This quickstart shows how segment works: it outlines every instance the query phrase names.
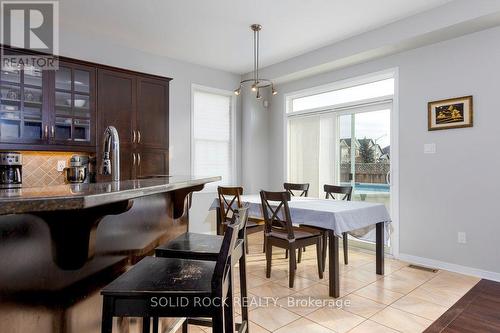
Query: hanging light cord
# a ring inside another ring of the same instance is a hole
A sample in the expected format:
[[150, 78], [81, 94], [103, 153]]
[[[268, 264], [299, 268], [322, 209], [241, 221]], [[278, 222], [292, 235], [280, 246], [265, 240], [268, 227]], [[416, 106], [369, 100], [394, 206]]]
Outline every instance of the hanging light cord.
[[256, 83], [258, 83], [259, 79], [259, 46], [260, 42], [259, 38], [260, 34], [258, 29], [256, 32], [256, 50], [257, 48], [256, 55]]

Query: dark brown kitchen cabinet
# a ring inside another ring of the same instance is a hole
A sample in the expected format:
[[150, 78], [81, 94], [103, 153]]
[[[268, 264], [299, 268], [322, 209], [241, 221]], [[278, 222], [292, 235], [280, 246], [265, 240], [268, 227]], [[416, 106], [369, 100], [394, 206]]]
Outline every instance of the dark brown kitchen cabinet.
[[[169, 79], [109, 69], [98, 69], [97, 79], [98, 85], [98, 141], [102, 142], [102, 135], [106, 127], [111, 125], [116, 127], [118, 132], [120, 141], [121, 168], [121, 179], [135, 179], [168, 174], [169, 168], [168, 160], [169, 132]], [[98, 158], [102, 153], [102, 147], [98, 146]]]
[[[95, 153], [100, 165], [102, 154], [103, 134], [106, 127], [112, 125], [118, 130], [121, 153], [121, 179], [132, 179], [169, 174], [169, 86], [170, 78], [155, 76], [69, 58], [59, 57], [59, 66], [57, 70], [42, 70], [31, 67], [2, 69], [0, 73], [0, 150], [81, 151]], [[32, 56], [37, 54], [29, 51], [13, 49], [5, 46], [0, 47], [15, 55]], [[101, 181], [108, 179], [100, 176]]]
[[7, 144], [14, 143], [39, 144], [46, 144], [48, 136], [49, 113], [47, 111], [49, 104], [47, 85], [49, 81], [48, 73], [35, 68], [18, 68], [2, 68], [0, 75], [1, 98], [0, 105], [0, 141]]
[[137, 114], [136, 118], [137, 138], [136, 143], [142, 147], [149, 148], [168, 149], [168, 123], [169, 115], [168, 115], [169, 85], [168, 81], [163, 80], [139, 77], [137, 81]]
[[[135, 179], [135, 171], [136, 157], [135, 152], [132, 152], [132, 147], [128, 145], [121, 145], [120, 152], [120, 180], [128, 180]], [[110, 177], [105, 178], [105, 177], [100, 175], [101, 179], [110, 179]]]
[[98, 69], [98, 108], [99, 112], [98, 119], [98, 140], [101, 145], [104, 131], [107, 126], [115, 126], [118, 132], [121, 145], [132, 145], [135, 134], [132, 133], [135, 128], [136, 100], [136, 76], [129, 74], [112, 70]]
[[168, 150], [160, 149], [152, 149], [144, 148], [136, 153], [137, 158], [136, 167], [136, 178], [143, 178], [166, 175], [168, 172], [168, 163], [169, 159]]
[[49, 140], [51, 144], [78, 146], [80, 145], [95, 146], [96, 141], [95, 137], [96, 133], [95, 82], [95, 68], [79, 64], [74, 64], [67, 62], [59, 61], [59, 69], [51, 73], [53, 77], [50, 81], [52, 85], [51, 89], [55, 93], [51, 94], [53, 104], [50, 122]]
[[[43, 70], [33, 67], [2, 68], [0, 75], [1, 96], [0, 109], [0, 149], [35, 150], [95, 151], [96, 137], [96, 89], [95, 67], [78, 62], [67, 61], [60, 59], [58, 70]], [[8, 50], [9, 54], [22, 55], [30, 55], [20, 51]]]

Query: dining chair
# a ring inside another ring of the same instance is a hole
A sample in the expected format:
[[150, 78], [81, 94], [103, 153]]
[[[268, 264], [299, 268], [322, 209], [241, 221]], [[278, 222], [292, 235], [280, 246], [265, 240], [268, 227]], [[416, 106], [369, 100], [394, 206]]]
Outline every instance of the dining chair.
[[[153, 321], [153, 332], [158, 333], [158, 318], [167, 317], [210, 318], [213, 332], [219, 333], [234, 332], [231, 258], [234, 250], [237, 246], [239, 228], [243, 219], [239, 217], [247, 213], [247, 208], [239, 208], [232, 217], [232, 222], [227, 225], [220, 250], [216, 261], [169, 258], [147, 257], [143, 259], [122, 275], [102, 289], [103, 300], [101, 333], [112, 333], [112, 327], [113, 317], [143, 317], [143, 333], [150, 332], [151, 317]], [[245, 325], [242, 331], [247, 332], [249, 326]]]
[[313, 230], [293, 226], [288, 204], [292, 195], [288, 192], [273, 192], [261, 191], [260, 194], [263, 214], [265, 222], [266, 254], [266, 277], [270, 278], [271, 274], [272, 258], [272, 247], [274, 246], [288, 250], [289, 254], [289, 287], [293, 289], [295, 273], [297, 266], [295, 255], [297, 249], [308, 246], [316, 245], [318, 272], [319, 278], [323, 279], [322, 242], [322, 234]]
[[[286, 191], [290, 193], [291, 196], [308, 197], [308, 193], [310, 185], [309, 183], [284, 183], [283, 186]], [[297, 260], [299, 264], [301, 261], [302, 255], [302, 251], [306, 252], [306, 248], [301, 248], [299, 249], [298, 250], [298, 258]], [[288, 258], [288, 251], [286, 251], [285, 256], [285, 258]]]
[[[309, 183], [284, 183], [283, 186], [286, 191], [290, 193], [291, 196], [295, 196], [297, 195], [300, 197], [307, 197], [310, 185]], [[295, 191], [299, 192], [301, 193], [295, 193], [297, 192]]]
[[[342, 200], [351, 201], [353, 186], [341, 186], [324, 184], [325, 199]], [[343, 242], [344, 264], [347, 265], [348, 263], [348, 232], [342, 233]], [[323, 240], [323, 244], [325, 244], [323, 251], [323, 263], [327, 262], [326, 261], [326, 247], [328, 234], [326, 231], [322, 231]]]
[[[242, 207], [241, 197], [239, 196], [243, 195], [243, 187], [223, 187], [219, 186], [217, 190], [218, 194], [218, 200], [219, 202], [217, 224], [218, 224], [217, 231], [218, 235], [223, 235], [225, 226], [230, 222], [235, 209]], [[248, 234], [253, 234], [264, 230], [264, 222], [261, 220], [249, 217], [245, 230], [245, 249], [247, 254], [249, 253], [248, 244]], [[263, 247], [263, 251], [265, 251], [265, 244]]]

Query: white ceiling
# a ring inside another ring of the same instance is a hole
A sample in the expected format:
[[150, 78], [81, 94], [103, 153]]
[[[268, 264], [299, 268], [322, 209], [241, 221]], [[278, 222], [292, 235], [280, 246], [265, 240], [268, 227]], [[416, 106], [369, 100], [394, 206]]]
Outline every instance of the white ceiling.
[[61, 33], [70, 33], [73, 29], [99, 36], [111, 42], [155, 54], [240, 74], [250, 72], [253, 65], [252, 36], [249, 26], [253, 23], [263, 24], [261, 35], [261, 68], [270, 65], [384, 25], [444, 4], [452, 0], [266, 0], [83, 0], [60, 0], [60, 25]]

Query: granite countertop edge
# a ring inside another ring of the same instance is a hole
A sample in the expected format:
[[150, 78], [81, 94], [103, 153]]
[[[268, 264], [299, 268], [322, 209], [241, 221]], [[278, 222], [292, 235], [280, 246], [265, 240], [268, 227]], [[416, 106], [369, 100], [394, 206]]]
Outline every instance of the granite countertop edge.
[[[159, 179], [155, 181], [155, 179], [98, 183], [99, 188], [103, 189], [107, 186], [112, 187], [121, 187], [120, 184], [128, 184], [127, 188], [123, 189], [103, 190], [99, 192], [97, 185], [94, 193], [88, 193], [83, 192], [72, 195], [43, 195], [37, 196], [33, 195], [25, 197], [22, 194], [18, 196], [0, 196], [0, 215], [15, 214], [21, 214], [52, 211], [59, 210], [84, 209], [127, 200], [150, 195], [174, 191], [185, 188], [207, 184], [207, 183], [219, 181], [222, 177], [217, 176], [213, 177], [195, 177], [188, 179], [183, 179], [169, 183]], [[136, 184], [136, 187], [128, 188], [132, 184]], [[50, 189], [52, 187], [48, 186], [46, 188]], [[72, 185], [64, 185], [68, 187]]]

